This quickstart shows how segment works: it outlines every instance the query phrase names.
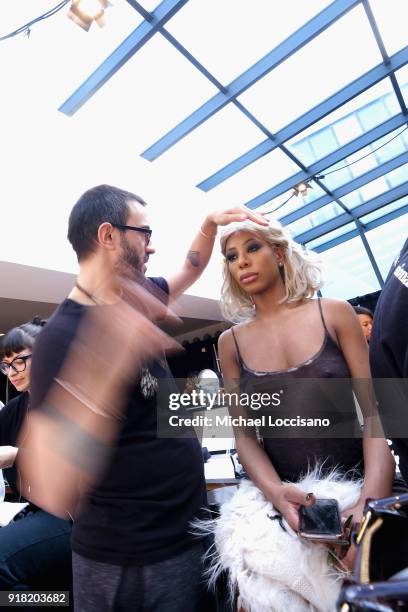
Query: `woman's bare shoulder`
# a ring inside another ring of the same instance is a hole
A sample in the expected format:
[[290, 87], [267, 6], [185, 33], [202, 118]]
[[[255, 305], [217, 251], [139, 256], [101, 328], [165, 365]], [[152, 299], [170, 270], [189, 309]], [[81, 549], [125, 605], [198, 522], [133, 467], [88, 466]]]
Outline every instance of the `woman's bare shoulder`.
[[327, 322], [332, 324], [337, 330], [343, 327], [347, 327], [354, 324], [357, 318], [353, 308], [350, 303], [344, 300], [333, 298], [322, 298], [321, 301], [323, 314]]
[[321, 303], [323, 308], [329, 312], [338, 313], [345, 313], [354, 312], [353, 308], [348, 301], [335, 298], [331, 298], [325, 297], [327, 298], [321, 298]]
[[243, 322], [245, 323], [240, 323], [232, 326], [228, 329], [221, 333], [218, 340], [219, 346], [223, 346], [227, 348], [235, 345], [234, 336], [239, 339], [242, 334], [246, 334], [249, 328], [251, 322]]

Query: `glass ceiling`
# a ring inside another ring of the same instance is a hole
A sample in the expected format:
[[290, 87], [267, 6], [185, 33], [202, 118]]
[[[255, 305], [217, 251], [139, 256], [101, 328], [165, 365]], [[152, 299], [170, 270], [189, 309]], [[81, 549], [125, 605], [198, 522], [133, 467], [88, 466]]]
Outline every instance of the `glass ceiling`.
[[[106, 16], [110, 27], [90, 30], [87, 47], [72, 55], [69, 73], [61, 76], [59, 110], [70, 117], [79, 111], [84, 116], [120, 105], [121, 114], [132, 117], [126, 132], [134, 144], [136, 154], [202, 193], [209, 206], [244, 204], [255, 209], [269, 211], [284, 224], [298, 241], [320, 253], [330, 271], [324, 294], [349, 298], [381, 288], [388, 268], [408, 233], [408, 141], [407, 118], [408, 88], [408, 2], [404, 0], [307, 0], [287, 0], [278, 6], [269, 0], [162, 0], [116, 0]], [[305, 196], [294, 196], [293, 188], [306, 180], [310, 188]], [[105, 42], [93, 46], [91, 37]]]

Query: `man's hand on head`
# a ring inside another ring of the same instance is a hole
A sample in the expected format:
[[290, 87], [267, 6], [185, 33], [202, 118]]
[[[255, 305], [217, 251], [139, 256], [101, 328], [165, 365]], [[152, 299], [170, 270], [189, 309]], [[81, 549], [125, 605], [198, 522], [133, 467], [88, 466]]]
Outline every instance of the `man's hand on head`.
[[216, 233], [217, 226], [225, 226], [231, 223], [236, 222], [251, 221], [265, 227], [268, 226], [268, 220], [260, 213], [258, 213], [244, 206], [236, 206], [220, 211], [215, 211], [209, 214], [202, 225], [202, 230], [206, 233]]

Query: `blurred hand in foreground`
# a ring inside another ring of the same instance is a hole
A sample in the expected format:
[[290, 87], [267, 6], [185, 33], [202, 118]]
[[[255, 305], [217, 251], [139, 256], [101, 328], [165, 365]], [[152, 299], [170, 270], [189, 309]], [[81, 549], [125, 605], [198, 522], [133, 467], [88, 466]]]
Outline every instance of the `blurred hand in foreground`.
[[88, 308], [62, 367], [42, 405], [32, 412], [20, 435], [18, 461], [22, 476], [22, 494], [44, 509], [58, 516], [67, 517], [67, 512], [74, 514], [79, 497], [97, 482], [113, 450], [118, 433], [129, 387], [137, 381], [139, 368], [146, 362], [163, 356], [165, 352], [179, 350], [179, 344], [158, 328], [154, 321], [163, 319], [168, 310], [164, 304], [139, 284], [125, 280], [123, 284], [122, 298], [115, 304], [97, 306]]

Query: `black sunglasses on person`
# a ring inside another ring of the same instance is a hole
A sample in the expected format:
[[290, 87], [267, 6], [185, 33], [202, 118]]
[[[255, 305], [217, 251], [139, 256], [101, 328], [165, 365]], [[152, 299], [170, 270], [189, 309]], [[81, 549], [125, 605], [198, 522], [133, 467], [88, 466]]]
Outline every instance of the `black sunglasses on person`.
[[153, 231], [149, 228], [133, 226], [111, 223], [112, 226], [119, 229], [124, 231], [128, 230], [137, 231], [145, 234], [146, 246], [150, 243], [152, 232]]
[[16, 373], [23, 372], [26, 368], [26, 363], [29, 358], [31, 358], [32, 354], [24, 355], [14, 358], [10, 363], [4, 362], [5, 361], [0, 362], [0, 370], [3, 374], [8, 375], [9, 369], [12, 368]]

